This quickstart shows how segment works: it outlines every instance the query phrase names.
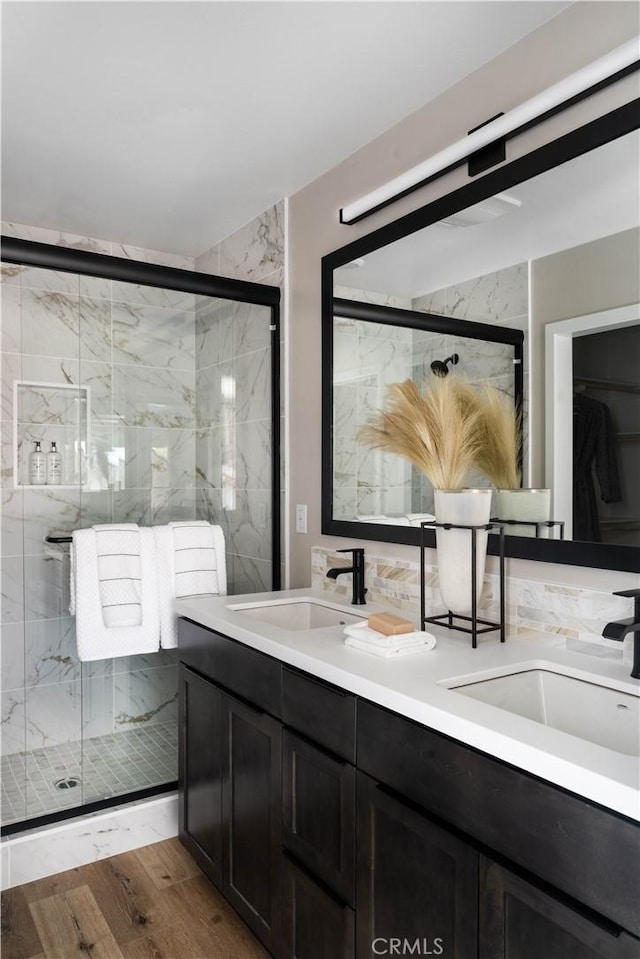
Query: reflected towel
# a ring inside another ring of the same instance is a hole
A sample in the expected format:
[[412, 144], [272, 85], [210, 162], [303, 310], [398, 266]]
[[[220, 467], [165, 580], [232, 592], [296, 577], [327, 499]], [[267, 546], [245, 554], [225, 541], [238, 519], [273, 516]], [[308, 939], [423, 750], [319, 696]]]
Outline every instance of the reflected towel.
[[176, 598], [199, 595], [225, 595], [227, 590], [225, 542], [222, 529], [205, 521], [172, 522], [166, 526], [154, 527], [158, 564], [160, 596], [161, 648], [177, 647], [177, 617], [174, 610], [174, 602]]
[[435, 522], [435, 515], [428, 513], [410, 513], [405, 515], [410, 526], [420, 527], [422, 522]]
[[388, 516], [380, 514], [381, 515], [361, 515], [357, 517], [357, 520], [361, 522], [370, 522], [384, 525], [403, 526], [410, 525], [406, 516]]

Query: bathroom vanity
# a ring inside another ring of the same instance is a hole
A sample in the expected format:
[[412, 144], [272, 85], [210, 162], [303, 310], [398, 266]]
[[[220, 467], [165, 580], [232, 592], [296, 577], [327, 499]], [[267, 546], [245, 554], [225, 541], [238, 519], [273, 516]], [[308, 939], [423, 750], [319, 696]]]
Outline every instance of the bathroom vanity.
[[[475, 651], [464, 636], [438, 629], [435, 651], [388, 661], [344, 646], [341, 625], [377, 608], [343, 607], [305, 589], [281, 593], [178, 601], [181, 674], [180, 837], [202, 868], [273, 955], [290, 959], [331, 959], [405, 954], [488, 959], [610, 959], [640, 957], [640, 810], [638, 784], [638, 685], [621, 665], [566, 651], [559, 641], [483, 640]], [[523, 714], [540, 673], [570, 680], [558, 695], [546, 688], [552, 727]], [[572, 710], [552, 712], [563, 700], [571, 705], [575, 682], [585, 718], [593, 713], [590, 697], [594, 694], [604, 721], [567, 730]], [[619, 729], [606, 714], [623, 718]]]

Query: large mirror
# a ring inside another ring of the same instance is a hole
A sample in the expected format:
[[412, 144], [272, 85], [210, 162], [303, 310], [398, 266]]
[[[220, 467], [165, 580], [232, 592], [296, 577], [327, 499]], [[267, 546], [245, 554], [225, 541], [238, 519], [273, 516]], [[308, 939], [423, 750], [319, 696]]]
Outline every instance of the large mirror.
[[403, 459], [362, 446], [357, 439], [359, 427], [384, 405], [387, 384], [411, 378], [422, 387], [434, 376], [462, 374], [473, 383], [493, 385], [523, 408], [522, 487], [550, 489], [549, 519], [558, 524], [544, 529], [509, 528], [508, 551], [511, 556], [635, 571], [640, 569], [640, 283], [640, 139], [637, 116], [623, 109], [490, 173], [446, 197], [335, 252], [323, 260], [323, 533], [396, 542], [419, 543], [421, 520], [432, 513], [432, 491], [426, 479]]

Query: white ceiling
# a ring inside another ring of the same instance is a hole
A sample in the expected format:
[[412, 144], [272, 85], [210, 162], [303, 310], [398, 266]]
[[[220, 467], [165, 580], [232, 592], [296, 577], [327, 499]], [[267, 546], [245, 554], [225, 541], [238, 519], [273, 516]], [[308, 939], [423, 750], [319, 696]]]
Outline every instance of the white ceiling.
[[484, 2], [246, 2], [3, 2], [2, 6], [2, 219], [193, 256], [202, 252], [283, 197], [292, 194], [568, 6], [568, 2]]

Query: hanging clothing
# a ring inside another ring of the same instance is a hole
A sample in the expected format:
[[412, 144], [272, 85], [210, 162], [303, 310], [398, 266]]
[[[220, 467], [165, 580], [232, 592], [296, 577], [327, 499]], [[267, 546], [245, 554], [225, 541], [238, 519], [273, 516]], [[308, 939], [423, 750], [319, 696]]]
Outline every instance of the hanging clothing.
[[601, 542], [601, 536], [595, 486], [593, 476], [595, 470], [602, 500], [607, 503], [620, 502], [622, 497], [611, 414], [607, 405], [581, 393], [574, 394], [573, 411], [573, 539], [582, 541]]

